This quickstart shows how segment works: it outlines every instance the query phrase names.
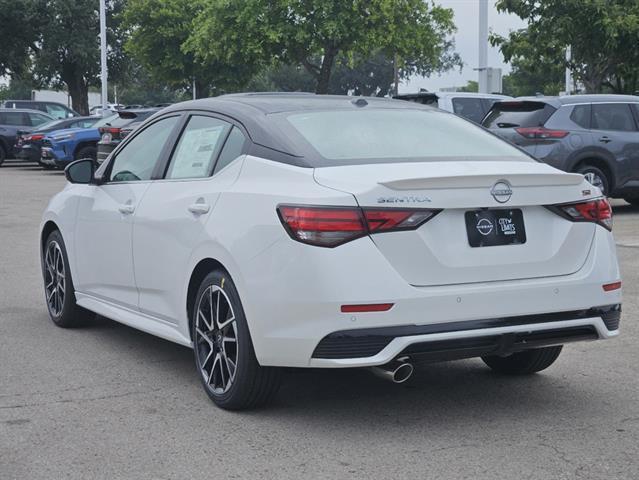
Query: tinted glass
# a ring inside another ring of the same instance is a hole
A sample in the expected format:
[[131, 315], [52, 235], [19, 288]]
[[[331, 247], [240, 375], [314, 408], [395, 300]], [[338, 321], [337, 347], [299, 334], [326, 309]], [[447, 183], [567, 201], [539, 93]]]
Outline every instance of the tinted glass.
[[67, 118], [69, 115], [69, 113], [63, 106], [54, 104], [46, 104], [46, 110], [48, 114], [54, 118]]
[[221, 170], [242, 154], [242, 152], [245, 142], [245, 137], [241, 131], [236, 127], [234, 127], [228, 137], [217, 162], [215, 166], [214, 174]]
[[31, 126], [30, 120], [26, 114], [22, 112], [8, 112], [0, 112], [0, 124], [10, 125], [17, 126]]
[[73, 122], [70, 126], [70, 128], [88, 128], [92, 126], [95, 122], [95, 120], [85, 119], [87, 120], [80, 120], [76, 122]]
[[470, 123], [454, 115], [430, 109], [404, 109], [398, 110], [365, 108], [360, 110], [318, 111], [290, 114], [286, 117], [289, 123], [326, 161], [326, 165], [341, 163], [373, 163], [377, 161], [390, 162], [444, 160], [448, 158], [488, 159], [493, 160], [497, 157], [516, 157], [523, 161], [532, 160], [517, 149]]
[[164, 146], [179, 118], [177, 116], [161, 120], [151, 125], [130, 141], [118, 154], [115, 158], [111, 168], [110, 181], [137, 181], [150, 179], [154, 168], [162, 152]]
[[35, 113], [28, 113], [29, 120], [31, 126], [38, 126], [46, 123], [50, 121], [51, 119], [42, 115]]
[[590, 105], [576, 105], [571, 113], [570, 118], [574, 123], [581, 127], [585, 129], [590, 129], [591, 109]]
[[527, 101], [521, 102], [512, 102], [508, 101], [495, 103], [483, 122], [483, 126], [490, 128], [506, 128], [527, 127], [542, 126], [554, 112], [555, 108], [542, 102], [531, 102]]
[[626, 104], [592, 104], [592, 128], [596, 130], [625, 131], [636, 131], [635, 122], [630, 109], [630, 105]]
[[454, 113], [478, 123], [483, 119], [485, 113], [483, 109], [482, 103], [480, 98], [453, 98], [452, 101]]
[[176, 179], [189, 178], [203, 178], [211, 175], [213, 168], [213, 164], [231, 126], [230, 124], [219, 119], [202, 116], [192, 116], [181, 136], [169, 166], [166, 178]]
[[65, 121], [61, 120], [57, 119], [59, 120], [52, 120], [45, 123], [39, 126], [38, 130], [40, 131], [64, 128], [64, 126]]
[[119, 117], [121, 116], [116, 113], [115, 114], [100, 118], [97, 122], [96, 121], [93, 125], [94, 128], [103, 127], [108, 125], [112, 125], [112, 123], [118, 121]]

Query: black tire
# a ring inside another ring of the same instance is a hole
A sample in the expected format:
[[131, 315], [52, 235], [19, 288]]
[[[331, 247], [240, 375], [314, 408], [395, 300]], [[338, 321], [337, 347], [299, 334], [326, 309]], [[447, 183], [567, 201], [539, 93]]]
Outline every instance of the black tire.
[[3, 145], [0, 142], [0, 165], [1, 167], [6, 158], [7, 154]]
[[[260, 366], [256, 358], [248, 326], [237, 290], [229, 275], [224, 270], [215, 270], [205, 277], [199, 288], [191, 312], [191, 332], [194, 345], [194, 357], [197, 371], [205, 391], [217, 406], [230, 410], [238, 410], [254, 408], [266, 404], [276, 394], [281, 382], [281, 370], [277, 368]], [[212, 304], [216, 307], [211, 310], [210, 316], [216, 317], [213, 311], [218, 311], [222, 322], [207, 322], [205, 317], [197, 314], [201, 310], [207, 312]], [[234, 354], [235, 370], [230, 371]], [[215, 325], [210, 331], [206, 331], [209, 324]], [[231, 340], [234, 336], [236, 341], [227, 343], [224, 339]], [[220, 329], [216, 327], [226, 323], [226, 327]], [[197, 330], [205, 334], [208, 340]], [[230, 359], [231, 363], [221, 359]], [[224, 383], [225, 378], [231, 383]], [[219, 362], [216, 358], [220, 354]]]
[[97, 146], [86, 145], [88, 146], [84, 146], [77, 150], [74, 158], [77, 160], [86, 158], [90, 158], [97, 161]]
[[[77, 305], [75, 295], [66, 249], [63, 239], [59, 231], [55, 230], [48, 237], [43, 248], [42, 255], [42, 264], [45, 293], [45, 299], [50, 317], [54, 324], [63, 328], [70, 328], [82, 326], [86, 321], [95, 316], [95, 314]], [[51, 249], [55, 249], [56, 244], [60, 250], [62, 264], [58, 263], [58, 266], [63, 265], [64, 270], [63, 275], [59, 275], [58, 278], [62, 278], [64, 283], [64, 291], [63, 300], [58, 302], [59, 308], [56, 308], [51, 300], [49, 283], [52, 281], [51, 271], [48, 267], [48, 259], [47, 254]]]
[[505, 357], [497, 356], [488, 356], [482, 357], [483, 362], [493, 370], [499, 373], [513, 375], [523, 375], [535, 373], [543, 370], [547, 368], [555, 362], [562, 350], [563, 346], [554, 346], [528, 350], [510, 355]]
[[577, 169], [577, 173], [580, 173], [584, 175], [591, 173], [595, 179], [594, 185], [600, 188], [604, 196], [608, 196], [610, 194], [610, 190], [611, 182], [606, 173], [597, 167], [590, 165], [582, 165]]

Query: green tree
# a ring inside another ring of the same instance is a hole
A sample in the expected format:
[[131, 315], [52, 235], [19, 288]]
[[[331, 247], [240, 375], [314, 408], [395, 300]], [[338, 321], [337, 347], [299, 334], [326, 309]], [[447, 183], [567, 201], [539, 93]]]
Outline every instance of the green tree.
[[458, 92], [468, 92], [475, 93], [479, 91], [478, 84], [478, 82], [473, 80], [469, 80], [466, 85], [466, 86], [459, 88]]
[[522, 29], [510, 33], [508, 38], [492, 36], [490, 40], [493, 45], [499, 46], [505, 60], [511, 64], [512, 69], [511, 73], [503, 77], [503, 93], [513, 96], [533, 95], [540, 93], [547, 95], [556, 95], [565, 88], [564, 81], [566, 63], [561, 59], [565, 57], [565, 48], [551, 42], [543, 44], [536, 43], [527, 29]]
[[[379, 53], [366, 59], [358, 59], [351, 60], [345, 57], [341, 57], [336, 60], [334, 70], [331, 77], [327, 94], [349, 94], [371, 96], [387, 96], [391, 91], [393, 82], [394, 68], [392, 60], [388, 59], [385, 55]], [[301, 65], [276, 64], [266, 68], [253, 77], [246, 87], [249, 91], [297, 91], [310, 92], [316, 90], [317, 80]]]
[[452, 11], [418, 0], [317, 0], [312, 2], [295, 0], [210, 0], [193, 22], [194, 31], [186, 43], [186, 50], [205, 62], [213, 61], [245, 66], [244, 74], [253, 74], [274, 63], [301, 65], [315, 80], [317, 93], [329, 92], [331, 76], [337, 60], [342, 57], [353, 61], [357, 56], [365, 58], [375, 51], [379, 51], [389, 58], [398, 58], [405, 75], [416, 73], [424, 75], [448, 69], [460, 64], [459, 57], [453, 53], [453, 43], [447, 38], [455, 30]]
[[[2, 24], [3, 45], [11, 45], [6, 59], [0, 61], [0, 68], [13, 77], [32, 77], [37, 84], [57, 88], [66, 88], [71, 96], [73, 108], [82, 113], [88, 113], [88, 91], [90, 86], [99, 85], [100, 62], [98, 2], [93, 0], [10, 0], [8, 6], [0, 6], [3, 13]], [[107, 11], [109, 28], [107, 33], [110, 47], [108, 54], [110, 77], [116, 78], [121, 70], [123, 61], [119, 38], [123, 35], [116, 17], [124, 0], [110, 0]]]
[[[542, 73], [544, 67], [555, 67], [554, 72], [567, 67], [571, 69], [575, 78], [584, 84], [588, 92], [597, 93], [607, 88], [617, 93], [635, 92], [637, 85], [637, 69], [639, 65], [639, 2], [631, 0], [497, 0], [498, 10], [515, 14], [528, 22], [528, 29], [513, 32], [507, 37], [493, 37], [493, 43], [499, 45], [506, 60], [519, 59], [522, 71], [533, 69]], [[572, 60], [566, 63], [565, 50], [570, 45], [572, 50]], [[557, 77], [553, 77], [550, 81], [551, 85]]]
[[192, 52], [183, 47], [196, 27], [198, 16], [204, 12], [205, 6], [212, 2], [205, 0], [129, 0], [123, 16], [125, 25], [130, 34], [125, 44], [126, 51], [149, 72], [156, 81], [165, 83], [174, 89], [191, 90], [194, 81], [197, 97], [205, 97], [235, 89], [246, 82], [254, 74], [253, 70], [247, 71], [242, 63], [231, 64], [220, 58], [199, 58]]

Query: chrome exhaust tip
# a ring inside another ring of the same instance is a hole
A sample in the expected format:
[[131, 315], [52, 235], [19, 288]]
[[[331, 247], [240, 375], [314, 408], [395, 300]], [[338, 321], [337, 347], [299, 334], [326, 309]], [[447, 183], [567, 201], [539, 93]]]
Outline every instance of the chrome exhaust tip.
[[406, 382], [413, 374], [414, 368], [412, 364], [398, 359], [385, 365], [369, 368], [373, 373], [383, 379], [388, 380], [394, 383], [399, 384]]

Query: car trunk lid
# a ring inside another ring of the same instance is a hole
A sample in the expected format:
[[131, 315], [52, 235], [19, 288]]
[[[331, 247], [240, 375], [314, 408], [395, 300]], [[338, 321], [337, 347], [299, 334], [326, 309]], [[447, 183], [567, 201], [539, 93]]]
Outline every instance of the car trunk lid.
[[[314, 172], [318, 184], [353, 194], [361, 207], [426, 208], [443, 211], [416, 230], [373, 234], [371, 238], [380, 251], [408, 283], [417, 286], [426, 286], [509, 280], [565, 275], [576, 272], [585, 263], [596, 227], [588, 223], [573, 223], [546, 209], [544, 205], [572, 202], [597, 194], [581, 175], [563, 173], [547, 165], [530, 161], [435, 161], [431, 162], [358, 165], [318, 168]], [[526, 239], [524, 243], [495, 246], [471, 247], [469, 233], [476, 225], [467, 225], [467, 212], [499, 212], [521, 210]]]

